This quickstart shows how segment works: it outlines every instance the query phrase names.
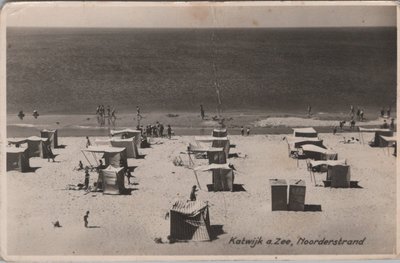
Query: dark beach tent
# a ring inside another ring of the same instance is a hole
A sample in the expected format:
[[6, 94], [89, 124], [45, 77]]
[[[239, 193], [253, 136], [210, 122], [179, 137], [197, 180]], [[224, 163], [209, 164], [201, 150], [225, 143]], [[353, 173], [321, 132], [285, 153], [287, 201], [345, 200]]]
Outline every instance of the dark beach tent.
[[209, 214], [208, 204], [204, 202], [200, 201], [187, 201], [179, 200], [175, 202], [170, 210], [170, 237], [172, 240], [183, 241], [211, 241], [211, 230]]
[[211, 165], [200, 166], [195, 168], [195, 171], [211, 171], [212, 173], [212, 181], [213, 191], [233, 191], [234, 181], [234, 176], [233, 169], [230, 168], [228, 164], [209, 164]]
[[212, 136], [215, 137], [227, 137], [227, 129], [214, 129], [212, 133]]
[[134, 138], [123, 139], [117, 138], [113, 138], [110, 140], [112, 148], [113, 147], [122, 147], [126, 149], [126, 152], [127, 158], [139, 158], [139, 154], [138, 150], [137, 145], [134, 140]]
[[331, 187], [338, 188], [349, 188], [350, 186], [351, 175], [350, 172], [350, 166], [348, 165], [334, 165], [332, 166], [328, 165], [327, 176], [327, 181], [331, 181]]
[[214, 164], [212, 163], [219, 164], [225, 164], [227, 161], [226, 155], [223, 148], [216, 148], [212, 147], [207, 150], [207, 155], [209, 163], [210, 164]]
[[26, 138], [20, 139], [22, 138], [11, 138], [7, 139], [8, 141], [8, 145], [12, 146], [17, 147], [17, 148], [21, 146], [21, 144], [27, 143], [27, 139]]
[[[386, 147], [388, 146], [388, 142], [389, 141], [385, 140], [385, 136], [387, 138], [389, 137], [393, 137], [393, 132], [392, 130], [388, 130], [386, 131], [376, 131], [375, 134], [374, 139], [373, 146], [378, 147]], [[383, 135], [383, 139], [382, 137]]]
[[328, 168], [328, 166], [342, 165], [346, 165], [347, 162], [346, 159], [342, 159], [344, 160], [318, 160], [320, 161], [311, 160], [309, 163], [311, 168], [313, 172], [327, 172]]
[[392, 147], [396, 144], [397, 140], [395, 136], [385, 136], [381, 135], [380, 138], [380, 146], [383, 147]]
[[103, 194], [112, 194], [116, 195], [121, 194], [123, 193], [125, 189], [125, 185], [124, 180], [125, 179], [124, 172], [124, 168], [120, 167], [116, 168], [110, 165], [105, 169], [100, 170], [100, 174], [102, 178]]
[[20, 147], [19, 148], [15, 147], [7, 147], [6, 151], [7, 153], [7, 171], [12, 170], [20, 171], [21, 172], [25, 172], [29, 171], [30, 166], [29, 165], [29, 157], [28, 148], [24, 148]]
[[128, 129], [124, 129], [122, 130], [111, 130], [110, 132], [112, 137], [117, 137], [125, 139], [130, 138], [134, 138], [135, 142], [138, 147], [140, 147], [141, 141], [141, 131], [139, 130]]
[[308, 128], [295, 128], [293, 129], [294, 133], [293, 132], [294, 137], [312, 137], [310, 138], [318, 137], [318, 135], [314, 128], [310, 127]]
[[45, 129], [41, 131], [41, 136], [42, 138], [46, 138], [48, 139], [50, 144], [52, 148], [57, 148], [58, 146], [58, 133], [57, 129], [51, 130], [50, 130]]
[[47, 148], [48, 140], [47, 138], [41, 138], [36, 136], [32, 136], [28, 138], [27, 138], [29, 157], [35, 157], [48, 158], [50, 153], [49, 153]]
[[[105, 165], [108, 166], [110, 165], [116, 168], [121, 167], [127, 167], [127, 160], [126, 149], [122, 147], [97, 146], [90, 146], [87, 148], [82, 150], [82, 152], [85, 156], [85, 157], [89, 162], [89, 160], [85, 153], [100, 154], [101, 154], [105, 161]], [[97, 162], [97, 158], [98, 157], [94, 156], [95, 160], [95, 162]]]
[[315, 160], [337, 160], [338, 158], [338, 154], [335, 152], [331, 150], [317, 146], [309, 144], [305, 144], [307, 145], [302, 145], [301, 148], [303, 149], [303, 153], [306, 157], [307, 158]]

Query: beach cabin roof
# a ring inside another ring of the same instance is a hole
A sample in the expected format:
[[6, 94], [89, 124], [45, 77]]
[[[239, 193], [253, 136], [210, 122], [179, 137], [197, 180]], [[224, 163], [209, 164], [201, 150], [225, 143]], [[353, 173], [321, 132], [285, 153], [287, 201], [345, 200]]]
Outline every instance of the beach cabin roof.
[[304, 150], [303, 151], [315, 152], [327, 154], [332, 154], [337, 153], [331, 150], [327, 149], [317, 146], [310, 144], [305, 144], [307, 145], [303, 145], [300, 147]]
[[218, 164], [212, 163], [214, 164], [205, 165], [194, 168], [195, 171], [208, 171], [216, 169], [220, 169], [231, 170], [231, 169], [228, 164]]
[[191, 217], [193, 217], [197, 215], [202, 212], [202, 211], [208, 207], [207, 203], [202, 201], [191, 201], [177, 200], [173, 205], [171, 209], [171, 211], [177, 212], [184, 215]]
[[7, 143], [14, 144], [19, 144], [26, 143], [27, 141], [27, 139], [25, 138], [10, 138], [6, 140], [9, 142]]
[[141, 131], [139, 130], [128, 129], [125, 129], [121, 130], [112, 130], [110, 131], [111, 135], [116, 135], [126, 133], [141, 133]]
[[323, 141], [316, 137], [288, 137], [287, 140], [288, 143], [290, 148], [293, 149], [301, 147], [303, 145], [307, 144], [311, 144], [319, 146], [323, 146]]
[[28, 150], [26, 149], [28, 148], [18, 147], [6, 147], [6, 152], [9, 153], [23, 153]]
[[324, 165], [331, 166], [342, 165], [346, 165], [346, 160], [344, 159], [342, 160], [322, 160], [314, 161], [316, 160], [311, 160], [310, 163], [313, 168], [319, 166]]
[[48, 132], [53, 133], [57, 132], [57, 129], [52, 129], [54, 130], [48, 129], [44, 129], [40, 131], [43, 132]]
[[118, 147], [100, 146], [90, 146], [87, 148], [82, 150], [84, 151], [98, 153], [119, 153], [124, 151], [126, 149], [123, 147]]
[[388, 129], [374, 128], [365, 128], [359, 127], [359, 131], [362, 132], [389, 132], [392, 130]]
[[293, 128], [293, 135], [296, 137], [317, 137], [317, 133], [314, 128], [310, 127], [306, 128]]
[[205, 136], [195, 136], [195, 140], [197, 141], [204, 142], [210, 142], [218, 140], [226, 140], [224, 141], [230, 140], [226, 137], [221, 137]]
[[43, 138], [36, 136], [33, 136], [29, 137], [25, 140], [30, 141], [40, 141], [47, 142], [48, 140], [48, 138]]

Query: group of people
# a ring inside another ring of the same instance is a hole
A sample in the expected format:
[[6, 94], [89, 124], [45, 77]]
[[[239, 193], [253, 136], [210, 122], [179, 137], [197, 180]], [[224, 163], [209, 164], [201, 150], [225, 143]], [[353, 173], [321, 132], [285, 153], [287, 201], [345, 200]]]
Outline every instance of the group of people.
[[[241, 135], [244, 136], [245, 134], [245, 130], [244, 126], [241, 126]], [[249, 136], [250, 134], [250, 129], [248, 126], [246, 129], [246, 135]]]
[[112, 121], [114, 124], [117, 117], [116, 116], [116, 109], [113, 107], [112, 109], [109, 104], [106, 109], [104, 106], [105, 105], [98, 105], [96, 109], [97, 120], [100, 126], [104, 126], [106, 118], [108, 119], [108, 124], [111, 124]]
[[[19, 115], [17, 115], [20, 120], [24, 120], [23, 119], [25, 116], [24, 112], [22, 111], [24, 110], [20, 110], [18, 114]], [[37, 110], [34, 110], [32, 114], [32, 115], [36, 120], [39, 116], [39, 114]]]
[[357, 112], [355, 109], [353, 105], [351, 105], [350, 108], [350, 112], [349, 114], [351, 118], [351, 120], [355, 120], [354, 119], [356, 115], [358, 121], [364, 121], [365, 119], [365, 112], [363, 108], [357, 107]]
[[145, 126], [144, 128], [143, 125], [137, 126], [137, 130], [140, 130], [142, 135], [142, 136], [151, 137], [158, 137], [162, 138], [166, 136], [167, 136], [167, 138], [171, 139], [173, 131], [172, 130], [171, 125], [168, 124], [166, 128], [166, 130], [163, 124], [157, 121], [155, 125], [151, 125], [151, 124]]

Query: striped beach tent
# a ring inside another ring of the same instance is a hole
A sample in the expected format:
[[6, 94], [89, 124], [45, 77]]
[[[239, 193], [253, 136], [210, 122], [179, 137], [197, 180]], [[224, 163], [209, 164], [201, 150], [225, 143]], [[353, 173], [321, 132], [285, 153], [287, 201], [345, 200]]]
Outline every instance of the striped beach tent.
[[221, 129], [214, 129], [212, 133], [212, 136], [215, 137], [227, 137], [227, 129], [225, 128]]
[[124, 168], [120, 167], [116, 168], [110, 165], [105, 169], [101, 169], [100, 172], [101, 178], [102, 180], [103, 194], [113, 194], [115, 195], [122, 194], [125, 189], [124, 178], [125, 180], [124, 173]]
[[204, 202], [200, 201], [189, 201], [179, 200], [175, 202], [170, 210], [170, 238], [174, 240], [181, 241], [211, 241], [211, 230], [209, 214], [208, 204]]

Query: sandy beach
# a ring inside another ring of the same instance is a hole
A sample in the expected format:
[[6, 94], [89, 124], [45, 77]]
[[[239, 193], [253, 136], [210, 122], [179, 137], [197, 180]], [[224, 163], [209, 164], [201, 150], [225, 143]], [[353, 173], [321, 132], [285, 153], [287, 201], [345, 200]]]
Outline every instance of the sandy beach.
[[[273, 135], [229, 136], [236, 147], [231, 149], [242, 157], [228, 159], [236, 168], [235, 184], [242, 185], [245, 191], [229, 192], [207, 192], [207, 184], [211, 184], [211, 174], [207, 172], [198, 172], [201, 189], [198, 193], [198, 200], [208, 201], [212, 228], [217, 231], [217, 238], [210, 242], [167, 243], [157, 244], [153, 239], [159, 237], [166, 243], [169, 232], [169, 221], [164, 218], [176, 198], [188, 199], [192, 184], [197, 184], [193, 171], [187, 168], [173, 165], [173, 159], [178, 155], [187, 163], [188, 157], [184, 152], [188, 143], [195, 140], [193, 136], [177, 136], [170, 140], [157, 138], [151, 140], [152, 148], [138, 150], [145, 155], [145, 159], [128, 159], [129, 166], [134, 166], [134, 185], [124, 185], [133, 189], [131, 195], [116, 196], [65, 190], [68, 184], [84, 183], [84, 172], [73, 171], [79, 160], [85, 161], [81, 151], [85, 144], [84, 137], [60, 137], [58, 143], [66, 147], [53, 150], [57, 155], [55, 164], [39, 158], [30, 158], [30, 166], [37, 168], [35, 172], [21, 173], [14, 171], [7, 172], [7, 254], [12, 255], [216, 255], [325, 254], [394, 254], [396, 242], [396, 158], [383, 149], [360, 144], [342, 144], [341, 139], [355, 134], [319, 134], [326, 146], [338, 152], [340, 159], [346, 159], [351, 168], [351, 180], [357, 180], [362, 188], [334, 189], [314, 185], [307, 170], [305, 161], [297, 161], [288, 157], [287, 143], [282, 138], [287, 135]], [[303, 212], [271, 211], [271, 193], [269, 182], [270, 178], [293, 179], [302, 179], [306, 181], [306, 205], [321, 205], [321, 212]], [[301, 237], [308, 239], [366, 239], [363, 245], [325, 246], [296, 244]], [[230, 244], [231, 238], [250, 239], [261, 237], [265, 240], [279, 238], [292, 240], [293, 246], [277, 245], [258, 245], [250, 249], [248, 245]], [[92, 228], [84, 228], [83, 215], [90, 210], [89, 224]], [[316, 174], [317, 184], [321, 184], [326, 174]], [[54, 228], [52, 223], [58, 219], [62, 228]], [[195, 159], [196, 165], [205, 164], [205, 159]], [[92, 172], [90, 184], [97, 180], [97, 175]]]

